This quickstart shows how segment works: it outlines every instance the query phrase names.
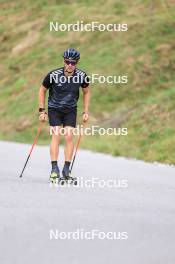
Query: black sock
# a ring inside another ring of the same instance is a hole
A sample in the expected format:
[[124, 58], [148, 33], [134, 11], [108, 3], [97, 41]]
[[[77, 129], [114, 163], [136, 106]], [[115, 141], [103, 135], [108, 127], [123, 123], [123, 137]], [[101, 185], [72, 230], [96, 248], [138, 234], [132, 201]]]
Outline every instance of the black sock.
[[52, 166], [52, 169], [56, 167], [58, 167], [57, 161], [53, 161], [51, 162]]
[[64, 167], [65, 166], [69, 168], [71, 163], [70, 161], [69, 161], [65, 161]]

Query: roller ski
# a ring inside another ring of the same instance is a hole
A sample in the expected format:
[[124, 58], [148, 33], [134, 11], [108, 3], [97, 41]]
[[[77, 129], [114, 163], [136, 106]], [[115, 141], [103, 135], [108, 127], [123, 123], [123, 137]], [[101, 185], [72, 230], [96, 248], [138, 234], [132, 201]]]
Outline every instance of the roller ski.
[[68, 184], [75, 185], [76, 187], [77, 183], [78, 185], [77, 178], [69, 176], [65, 176], [67, 177], [61, 177], [59, 180], [59, 184], [61, 185]]
[[63, 169], [62, 174], [63, 176], [60, 178], [59, 183], [60, 184], [62, 185], [67, 184], [77, 185], [78, 184], [77, 179], [77, 178], [71, 176], [70, 173], [69, 166], [67, 166], [65, 165]]

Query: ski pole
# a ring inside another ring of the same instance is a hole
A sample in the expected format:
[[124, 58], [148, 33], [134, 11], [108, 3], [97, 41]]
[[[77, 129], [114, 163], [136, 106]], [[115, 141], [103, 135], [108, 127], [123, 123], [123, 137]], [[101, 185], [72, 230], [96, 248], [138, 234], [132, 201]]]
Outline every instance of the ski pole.
[[[75, 160], [76, 156], [80, 143], [82, 136], [81, 132], [80, 131], [80, 135], [79, 135], [75, 150], [75, 151], [72, 161], [70, 169], [70, 175], [72, 171], [72, 170]], [[84, 122], [82, 122], [81, 126], [85, 127], [84, 126]]]
[[38, 126], [38, 127], [36, 136], [34, 140], [33, 144], [29, 152], [29, 154], [26, 161], [22, 171], [19, 177], [22, 177], [23, 175], [23, 173], [25, 169], [31, 155], [34, 147], [36, 144], [40, 134], [41, 133], [42, 123]]

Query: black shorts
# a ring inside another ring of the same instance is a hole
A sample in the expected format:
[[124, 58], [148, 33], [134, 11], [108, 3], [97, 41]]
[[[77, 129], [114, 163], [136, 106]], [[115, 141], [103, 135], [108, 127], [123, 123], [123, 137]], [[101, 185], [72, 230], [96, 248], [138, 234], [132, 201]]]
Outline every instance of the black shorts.
[[67, 126], [76, 127], [76, 126], [77, 108], [74, 108], [61, 110], [57, 108], [48, 108], [48, 112], [49, 122], [50, 126], [59, 126], [63, 125], [63, 127]]

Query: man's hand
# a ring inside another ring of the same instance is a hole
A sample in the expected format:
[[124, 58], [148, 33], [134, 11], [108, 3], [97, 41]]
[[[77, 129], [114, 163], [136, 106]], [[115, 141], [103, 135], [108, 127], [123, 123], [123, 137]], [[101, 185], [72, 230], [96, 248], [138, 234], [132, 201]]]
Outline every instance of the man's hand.
[[46, 122], [48, 120], [48, 116], [46, 112], [45, 113], [45, 109], [39, 109], [39, 121], [44, 122]]
[[83, 112], [83, 122], [87, 122], [89, 118], [89, 116], [88, 112]]

